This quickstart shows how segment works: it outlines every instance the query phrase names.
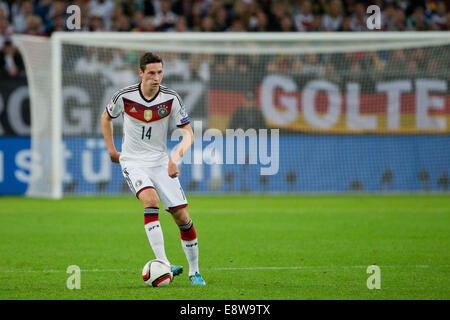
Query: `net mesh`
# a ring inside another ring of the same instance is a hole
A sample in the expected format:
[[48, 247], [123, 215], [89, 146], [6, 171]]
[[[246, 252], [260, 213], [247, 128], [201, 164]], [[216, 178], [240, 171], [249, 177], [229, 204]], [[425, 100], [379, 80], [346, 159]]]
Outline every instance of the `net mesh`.
[[[116, 90], [138, 82], [139, 57], [146, 51], [157, 52], [164, 60], [164, 85], [177, 91], [185, 103], [196, 138], [193, 147], [180, 165], [182, 186], [189, 192], [288, 192], [413, 191], [448, 190], [450, 162], [450, 99], [448, 82], [450, 73], [449, 38], [444, 36], [440, 38], [371, 39], [341, 40], [296, 39], [287, 41], [227, 40], [182, 40], [142, 39], [68, 40], [62, 42], [62, 73], [64, 165], [63, 186], [64, 194], [108, 194], [129, 192], [118, 165], [111, 163], [101, 133], [100, 116]], [[114, 120], [115, 145], [120, 150], [122, 130], [122, 118]], [[179, 140], [169, 135], [168, 150], [172, 150]]]
[[31, 133], [31, 173], [29, 185], [27, 191], [27, 196], [50, 197], [53, 192], [53, 182], [55, 163], [55, 159], [51, 156], [54, 152], [54, 145], [53, 141], [54, 129], [52, 125], [54, 115], [51, 108], [52, 102], [52, 76], [51, 61], [52, 53], [49, 39], [41, 37], [21, 36], [17, 43], [24, 59], [26, 68], [28, 84], [31, 100], [30, 116], [32, 120]]

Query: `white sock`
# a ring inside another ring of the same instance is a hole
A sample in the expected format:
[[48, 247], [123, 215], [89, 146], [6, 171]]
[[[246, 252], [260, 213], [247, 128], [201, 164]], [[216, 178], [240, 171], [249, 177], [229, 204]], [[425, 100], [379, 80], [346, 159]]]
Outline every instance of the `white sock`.
[[[157, 217], [153, 216], [150, 222], [146, 221], [145, 229], [149, 242], [154, 253], [156, 258], [168, 262], [169, 264], [165, 251], [163, 235], [162, 229], [159, 221]], [[148, 208], [145, 209], [148, 210]]]
[[181, 240], [182, 246], [189, 264], [189, 276], [191, 276], [198, 272], [199, 272], [198, 259], [199, 252], [198, 247], [198, 240], [196, 239], [194, 240], [187, 241], [185, 240]]
[[189, 264], [189, 276], [193, 275], [199, 271], [198, 260], [199, 253], [197, 236], [196, 235], [195, 229], [191, 220], [189, 223], [183, 226], [179, 226], [181, 235], [181, 242], [183, 250], [184, 251]]

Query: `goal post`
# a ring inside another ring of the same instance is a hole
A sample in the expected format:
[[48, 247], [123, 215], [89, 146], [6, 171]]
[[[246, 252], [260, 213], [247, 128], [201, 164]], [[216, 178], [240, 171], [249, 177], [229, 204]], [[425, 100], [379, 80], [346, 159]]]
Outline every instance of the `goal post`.
[[[24, 58], [29, 86], [31, 114], [32, 178], [27, 191], [28, 196], [57, 198], [70, 195], [101, 195], [129, 193], [118, 166], [110, 162], [101, 133], [100, 116], [114, 93], [121, 88], [139, 82], [138, 71], [139, 56], [146, 51], [156, 52], [163, 57], [165, 75], [163, 84], [179, 92], [186, 106], [196, 135], [196, 143], [180, 165], [182, 186], [188, 191], [205, 193], [252, 192], [396, 192], [447, 191], [450, 149], [450, 97], [449, 76], [450, 32], [250, 33], [161, 33], [55, 32], [50, 39], [21, 35], [14, 38]], [[121, 119], [114, 121], [115, 144], [120, 151], [122, 126]], [[227, 130], [241, 129], [246, 136], [240, 141], [237, 133], [231, 140]], [[168, 152], [178, 141], [168, 134]], [[238, 154], [243, 147], [245, 155], [240, 158]], [[232, 148], [227, 142], [235, 139]], [[269, 166], [276, 169], [263, 171]]]
[[61, 44], [48, 38], [25, 35], [14, 35], [14, 39], [22, 55], [25, 65], [30, 101], [31, 133], [31, 165], [30, 180], [26, 194], [31, 197], [62, 198], [62, 172], [63, 168], [62, 147], [62, 135], [61, 122], [62, 116], [61, 92], [60, 88], [62, 84], [58, 76], [61, 72]]

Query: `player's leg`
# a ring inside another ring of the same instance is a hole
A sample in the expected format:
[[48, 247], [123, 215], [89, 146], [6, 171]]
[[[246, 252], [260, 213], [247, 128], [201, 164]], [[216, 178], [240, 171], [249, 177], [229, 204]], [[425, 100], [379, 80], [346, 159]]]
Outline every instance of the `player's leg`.
[[192, 221], [185, 207], [179, 208], [173, 208], [168, 210], [171, 214], [180, 231], [181, 241], [182, 247], [188, 261], [189, 265], [189, 276], [194, 275], [199, 272], [198, 259], [198, 242], [196, 232]]
[[165, 209], [171, 213], [180, 230], [182, 247], [189, 264], [189, 274], [192, 284], [206, 284], [199, 274], [198, 259], [199, 253], [197, 235], [191, 219], [186, 208], [187, 206], [187, 200], [180, 184], [178, 178], [170, 178], [167, 173], [167, 167], [162, 166], [155, 170], [152, 179], [155, 183], [155, 186]]
[[188, 261], [189, 267], [189, 277], [192, 284], [197, 285], [205, 285], [206, 283], [200, 275], [199, 270], [199, 265], [198, 260], [199, 254], [198, 241], [195, 229], [192, 221], [185, 206], [180, 207], [170, 208], [168, 210], [172, 215], [175, 222], [178, 226], [180, 230], [181, 240], [182, 247]]
[[169, 262], [166, 255], [165, 251], [163, 234], [159, 219], [159, 199], [152, 182], [143, 168], [124, 168], [122, 171], [125, 178], [132, 192], [134, 193], [141, 203], [144, 209], [144, 221], [145, 231], [151, 247], [154, 253], [156, 258]]
[[165, 251], [164, 241], [163, 234], [161, 226], [159, 219], [159, 199], [154, 188], [149, 188], [144, 190], [138, 194], [138, 198], [144, 208], [144, 222], [145, 230], [148, 239], [156, 258], [163, 260], [170, 263], [167, 258]]

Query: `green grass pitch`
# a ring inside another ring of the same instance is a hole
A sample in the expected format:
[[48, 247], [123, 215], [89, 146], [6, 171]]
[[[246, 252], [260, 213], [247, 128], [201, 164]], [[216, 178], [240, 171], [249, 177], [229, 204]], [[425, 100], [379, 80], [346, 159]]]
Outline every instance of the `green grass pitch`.
[[[252, 300], [345, 299], [450, 299], [450, 196], [443, 195], [250, 195], [222, 196], [198, 195], [189, 197], [189, 212], [194, 222], [199, 240], [201, 274], [207, 282], [207, 287], [191, 287], [187, 276], [188, 265], [181, 247], [179, 231], [168, 212], [161, 210], [160, 218], [164, 234], [167, 254], [172, 263], [182, 264], [186, 271], [167, 288], [150, 288], [141, 280], [141, 270], [145, 263], [154, 257], [144, 231], [142, 210], [140, 204], [133, 196], [92, 198], [66, 198], [62, 200], [48, 200], [8, 197], [0, 197], [0, 299], [130, 299], [203, 300], [248, 299]], [[65, 272], [70, 264], [81, 267], [81, 289], [69, 290], [65, 285], [70, 274]], [[367, 267], [373, 264], [380, 266], [381, 289], [367, 289]]]

